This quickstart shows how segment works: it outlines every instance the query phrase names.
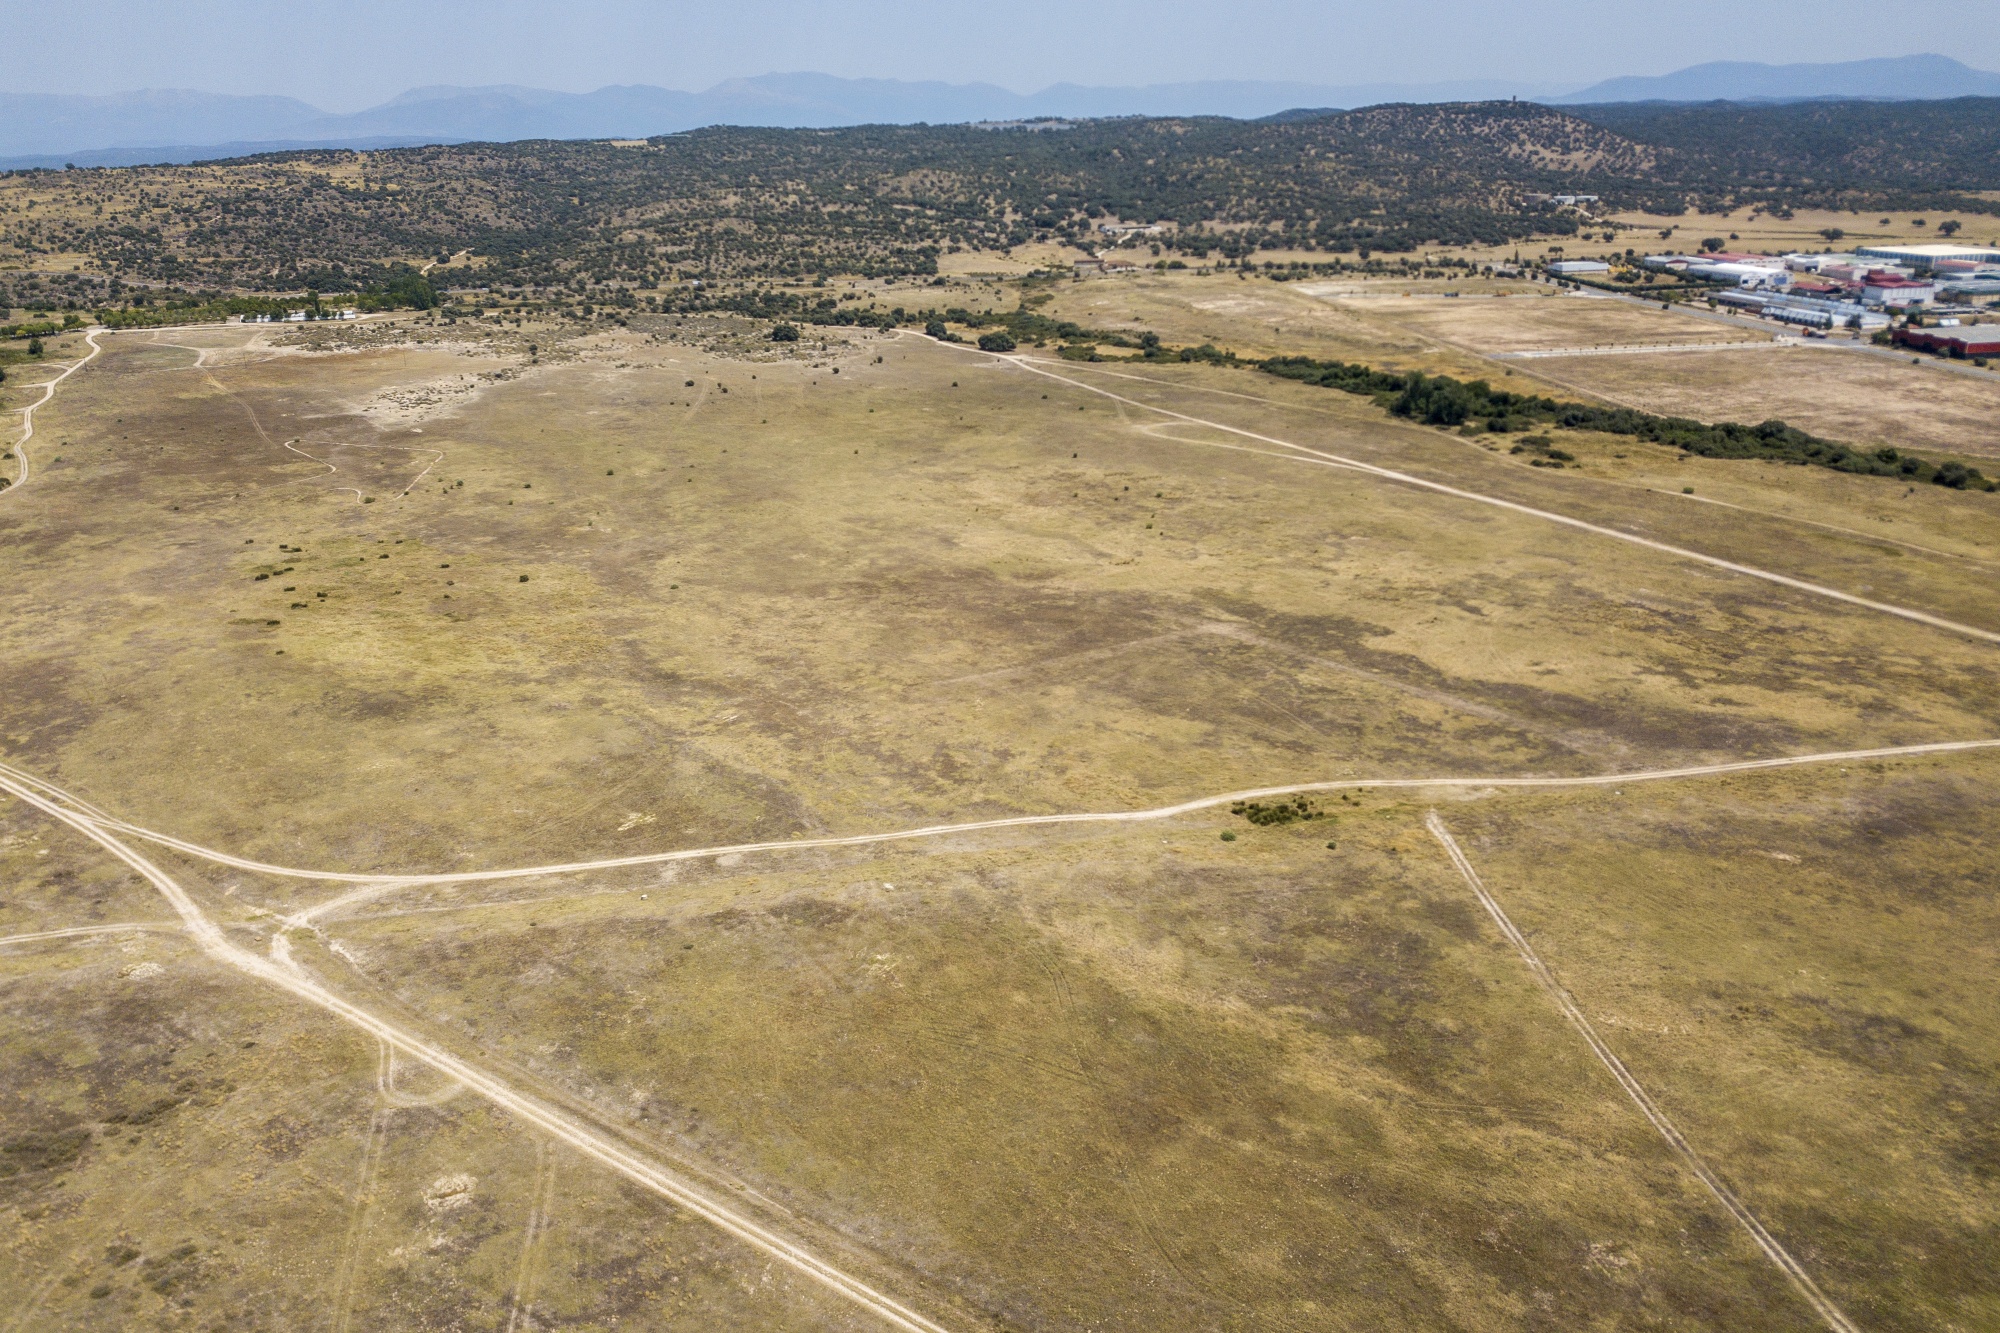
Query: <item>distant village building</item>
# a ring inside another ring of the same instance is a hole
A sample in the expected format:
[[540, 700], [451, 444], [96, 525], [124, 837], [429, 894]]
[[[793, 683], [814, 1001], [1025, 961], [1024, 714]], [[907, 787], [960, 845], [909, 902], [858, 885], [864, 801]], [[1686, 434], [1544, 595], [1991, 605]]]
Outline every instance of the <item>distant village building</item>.
[[1547, 265], [1548, 272], [1563, 275], [1590, 274], [1609, 274], [1610, 266], [1607, 262], [1595, 260], [1566, 260], [1553, 262]]

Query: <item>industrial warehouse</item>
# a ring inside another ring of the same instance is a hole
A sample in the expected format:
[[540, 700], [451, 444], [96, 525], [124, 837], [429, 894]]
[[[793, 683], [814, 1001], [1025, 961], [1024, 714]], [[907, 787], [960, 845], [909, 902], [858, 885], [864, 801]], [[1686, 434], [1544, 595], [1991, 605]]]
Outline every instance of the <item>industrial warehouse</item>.
[[[1647, 256], [1637, 261], [1647, 269], [1713, 287], [1711, 301], [1721, 307], [1811, 329], [1851, 329], [1866, 333], [1884, 332], [1901, 323], [1897, 337], [1929, 321], [1947, 329], [1992, 313], [1992, 298], [2000, 295], [2000, 248], [1941, 244], [1858, 246], [1853, 252], [1770, 255], [1721, 251]], [[1959, 357], [2000, 354], [1999, 338], [1955, 334], [1906, 344]], [[1580, 262], [1548, 264], [1552, 276], [1575, 276]]]

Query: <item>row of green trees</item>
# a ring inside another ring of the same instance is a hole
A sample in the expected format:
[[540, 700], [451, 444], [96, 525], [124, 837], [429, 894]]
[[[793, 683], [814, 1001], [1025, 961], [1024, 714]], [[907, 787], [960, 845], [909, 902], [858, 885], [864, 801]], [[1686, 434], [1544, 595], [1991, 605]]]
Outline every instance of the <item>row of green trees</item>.
[[1867, 475], [1892, 476], [1959, 489], [1996, 490], [1996, 484], [1968, 465], [1955, 461], [1935, 462], [1888, 446], [1866, 451], [1816, 436], [1774, 418], [1753, 426], [1733, 422], [1707, 423], [1620, 407], [1605, 407], [1495, 389], [1486, 381], [1383, 371], [1357, 364], [1281, 356], [1261, 362], [1259, 368], [1269, 374], [1370, 397], [1396, 416], [1446, 428], [1479, 422], [1485, 429], [1506, 433], [1543, 425], [1631, 437], [1711, 458], [1766, 459]]

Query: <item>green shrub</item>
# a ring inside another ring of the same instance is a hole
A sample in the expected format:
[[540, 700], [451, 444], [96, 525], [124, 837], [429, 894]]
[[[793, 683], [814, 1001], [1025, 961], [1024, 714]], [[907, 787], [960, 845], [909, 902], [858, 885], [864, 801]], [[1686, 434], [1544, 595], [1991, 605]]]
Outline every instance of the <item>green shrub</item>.
[[1242, 817], [1255, 826], [1280, 826], [1300, 821], [1321, 819], [1329, 817], [1302, 793], [1289, 799], [1269, 803], [1259, 802], [1236, 802], [1231, 807], [1231, 813]]
[[983, 334], [978, 339], [979, 350], [995, 353], [1004, 353], [1013, 351], [1016, 347], [1015, 339], [1005, 332], [996, 331]]

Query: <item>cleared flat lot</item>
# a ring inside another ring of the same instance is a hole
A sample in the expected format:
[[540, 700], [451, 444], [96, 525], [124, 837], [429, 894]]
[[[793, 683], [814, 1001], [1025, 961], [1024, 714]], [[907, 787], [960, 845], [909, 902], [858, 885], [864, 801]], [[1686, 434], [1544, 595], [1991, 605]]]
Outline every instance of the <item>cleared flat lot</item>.
[[1526, 369], [1580, 389], [1652, 411], [1708, 419], [1760, 420], [1776, 417], [1825, 437], [1867, 445], [1888, 444], [1989, 458], [2000, 457], [2000, 382], [1860, 353], [1804, 348], [1766, 355], [1683, 353], [1592, 358], [1553, 358], [1524, 364]]
[[1364, 297], [1344, 295], [1341, 284], [1300, 284], [1301, 288], [1366, 318], [1392, 322], [1481, 354], [1579, 347], [1764, 341], [1767, 336], [1670, 311], [1643, 308], [1623, 301], [1583, 296], [1526, 293], [1497, 297], [1480, 294], [1450, 299], [1439, 295]]

